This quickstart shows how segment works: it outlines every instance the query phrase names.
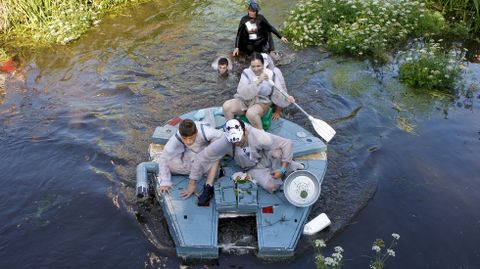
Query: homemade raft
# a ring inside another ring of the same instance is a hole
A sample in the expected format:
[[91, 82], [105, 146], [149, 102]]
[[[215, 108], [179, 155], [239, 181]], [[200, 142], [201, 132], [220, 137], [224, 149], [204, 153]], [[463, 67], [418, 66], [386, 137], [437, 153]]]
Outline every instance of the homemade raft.
[[[175, 134], [181, 119], [189, 119], [209, 122], [213, 126], [220, 128], [226, 122], [218, 106], [191, 112], [169, 121], [164, 125], [155, 129], [149, 149], [150, 161], [139, 164], [137, 168], [137, 198], [142, 199], [147, 198], [149, 185], [155, 189], [155, 195], [163, 209], [170, 233], [175, 243], [177, 255], [185, 259], [217, 259], [219, 254], [218, 233], [219, 218], [233, 218], [241, 216], [255, 216], [258, 247], [256, 252], [258, 257], [267, 259], [274, 258], [287, 258], [293, 256], [295, 248], [303, 231], [305, 223], [310, 212], [311, 206], [318, 198], [320, 194], [320, 187], [324, 177], [327, 165], [326, 144], [308, 131], [296, 124], [284, 119], [273, 121], [268, 132], [293, 140], [294, 158], [304, 164], [306, 170], [298, 170], [288, 176], [282, 189], [272, 194], [251, 182], [235, 182], [231, 178], [234, 173], [241, 171], [231, 158], [223, 158], [222, 163], [224, 174], [216, 180], [214, 186], [214, 196], [208, 207], [200, 207], [196, 204], [197, 200], [196, 196], [192, 196], [187, 199], [181, 199], [180, 194], [187, 186], [189, 180], [188, 176], [178, 175], [172, 175], [172, 189], [169, 195], [160, 194], [157, 190], [157, 183], [158, 165], [157, 161], [162, 151], [163, 147], [171, 136]], [[204, 181], [197, 182], [197, 190], [201, 191]]]

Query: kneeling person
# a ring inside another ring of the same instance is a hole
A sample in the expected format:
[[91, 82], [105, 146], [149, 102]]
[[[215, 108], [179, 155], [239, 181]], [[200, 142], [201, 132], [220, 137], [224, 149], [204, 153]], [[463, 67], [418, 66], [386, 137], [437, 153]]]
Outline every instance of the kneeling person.
[[303, 169], [303, 165], [292, 160], [293, 154], [293, 144], [291, 140], [258, 129], [244, 123], [236, 119], [231, 119], [226, 122], [224, 129], [225, 138], [214, 141], [200, 153], [197, 155], [190, 174], [190, 179], [195, 180], [200, 178], [203, 173], [211, 164], [216, 162], [226, 155], [233, 156], [236, 163], [243, 171], [248, 173], [259, 185], [269, 192], [275, 192], [283, 183], [282, 179], [286, 173], [292, 172], [299, 169]]
[[[172, 187], [171, 174], [176, 174], [189, 175], [196, 156], [213, 141], [223, 136], [222, 131], [211, 127], [208, 123], [196, 122], [189, 119], [185, 119], [180, 123], [178, 132], [168, 140], [159, 159], [159, 169], [158, 182], [160, 193], [168, 193]], [[202, 194], [199, 198], [199, 205], [208, 205], [208, 202], [213, 195], [213, 182], [217, 173], [219, 161], [211, 164], [208, 169], [207, 180]], [[196, 188], [196, 181], [190, 181], [186, 190], [181, 193], [182, 198], [187, 198], [195, 192]]]

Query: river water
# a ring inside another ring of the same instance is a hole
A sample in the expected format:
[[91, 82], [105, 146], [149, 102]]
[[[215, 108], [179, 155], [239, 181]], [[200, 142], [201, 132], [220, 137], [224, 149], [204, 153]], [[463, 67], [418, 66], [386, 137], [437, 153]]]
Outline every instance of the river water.
[[[122, 12], [118, 16], [106, 17], [99, 26], [71, 45], [40, 50], [26, 56], [23, 71], [6, 82], [6, 95], [0, 98], [0, 268], [178, 268], [182, 263], [177, 258], [159, 206], [138, 207], [134, 200], [135, 168], [137, 164], [148, 159], [147, 149], [154, 127], [177, 115], [206, 106], [219, 105], [234, 93], [235, 76], [225, 85], [219, 82], [210, 64], [218, 55], [231, 53], [239, 19], [245, 13], [243, 1], [166, 1], [156, 0]], [[278, 50], [286, 60], [281, 66], [290, 92], [307, 111], [330, 122], [338, 133], [328, 146], [329, 166], [322, 189], [322, 197], [314, 206], [313, 215], [326, 211], [332, 222], [331, 228], [311, 238], [301, 238], [295, 259], [287, 263], [263, 262], [251, 254], [222, 253], [214, 268], [314, 268], [314, 254], [310, 246], [310, 239], [329, 238], [327, 253], [335, 244], [345, 248], [346, 268], [367, 268], [372, 253], [371, 244], [375, 238], [383, 238], [388, 243], [393, 232], [401, 235], [395, 257], [387, 262], [388, 268], [480, 268], [480, 211], [476, 208], [480, 201], [480, 145], [479, 94], [480, 66], [471, 63], [465, 72], [465, 86], [456, 96], [415, 94], [397, 82], [395, 64], [375, 70], [366, 62], [332, 56], [318, 49], [292, 51], [276, 40]], [[280, 26], [295, 0], [264, 3], [263, 12], [272, 24]], [[297, 109], [288, 109], [286, 118], [311, 129], [307, 119]]]

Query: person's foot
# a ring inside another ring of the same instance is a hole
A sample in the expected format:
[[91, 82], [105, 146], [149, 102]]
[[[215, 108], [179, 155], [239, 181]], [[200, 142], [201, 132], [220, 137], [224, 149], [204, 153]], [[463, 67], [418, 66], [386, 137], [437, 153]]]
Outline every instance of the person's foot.
[[207, 184], [205, 184], [203, 190], [201, 194], [198, 198], [198, 206], [209, 206], [209, 202], [213, 196], [214, 192], [214, 187]]

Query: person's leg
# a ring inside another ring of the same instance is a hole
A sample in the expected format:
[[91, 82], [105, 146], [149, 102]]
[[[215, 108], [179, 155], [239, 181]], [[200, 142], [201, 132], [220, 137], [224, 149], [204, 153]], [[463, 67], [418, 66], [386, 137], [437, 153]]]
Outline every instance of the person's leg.
[[179, 157], [174, 158], [169, 161], [168, 164], [169, 169], [172, 174], [188, 175], [190, 174], [191, 166], [191, 159], [186, 156], [185, 155], [182, 159], [179, 155]]
[[218, 175], [218, 171], [220, 166], [220, 160], [214, 162], [209, 169], [207, 175], [207, 179], [202, 192], [198, 198], [198, 203], [196, 203], [200, 206], [208, 206], [210, 201], [214, 194], [213, 182]]
[[242, 108], [241, 101], [237, 99], [231, 99], [226, 101], [225, 101], [222, 107], [223, 109], [224, 116], [226, 120], [229, 120], [234, 118], [234, 115], [242, 115], [246, 113], [242, 110]]
[[268, 109], [269, 104], [256, 104], [247, 109], [246, 116], [249, 121], [252, 125], [258, 129], [263, 129], [261, 118], [263, 117]]
[[213, 186], [214, 179], [215, 180], [218, 176], [218, 175], [220, 164], [220, 160], [219, 160], [212, 164], [212, 165], [209, 169], [207, 174], [207, 178], [206, 183], [207, 184], [211, 186]]
[[256, 52], [256, 48], [254, 44], [247, 44], [245, 48], [245, 52], [247, 56], [250, 56], [255, 50]]
[[272, 193], [278, 189], [280, 189], [279, 188], [283, 182], [282, 180], [277, 180], [272, 177], [270, 169], [266, 168], [255, 168], [253, 169], [252, 169], [247, 172], [257, 183], [259, 185], [267, 191], [267, 192]]

